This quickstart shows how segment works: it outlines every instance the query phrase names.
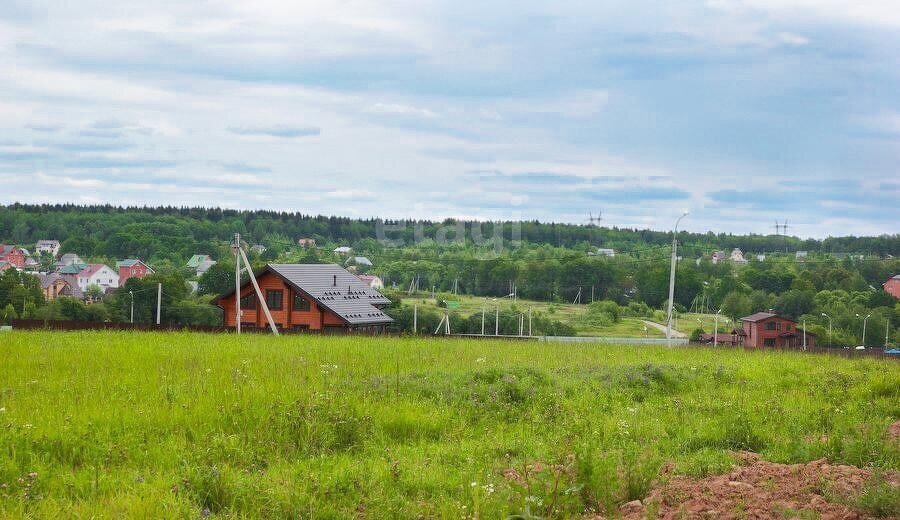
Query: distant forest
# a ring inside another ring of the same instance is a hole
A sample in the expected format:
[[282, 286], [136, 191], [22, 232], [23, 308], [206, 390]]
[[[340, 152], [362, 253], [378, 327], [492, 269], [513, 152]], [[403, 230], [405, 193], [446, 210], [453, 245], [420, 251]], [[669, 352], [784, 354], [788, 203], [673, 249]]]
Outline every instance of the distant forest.
[[[237, 231], [249, 247], [253, 267], [262, 267], [266, 262], [357, 263], [358, 270], [381, 276], [388, 295], [397, 303], [414, 286], [424, 295], [432, 290], [492, 298], [514, 295], [520, 298], [554, 302], [597, 302], [610, 308], [620, 306], [637, 316], [650, 316], [667, 303], [671, 233], [530, 221], [516, 223], [394, 222], [305, 215], [297, 213], [190, 208], [122, 208], [110, 206], [32, 205], [0, 206], [0, 242], [31, 248], [38, 239], [60, 239], [61, 253], [74, 252], [87, 261], [113, 264], [120, 259], [137, 257], [150, 264], [157, 273], [143, 280], [132, 278], [123, 287], [90, 306], [66, 297], [44, 302], [36, 277], [8, 269], [0, 278], [0, 323], [16, 316], [55, 319], [128, 321], [133, 293], [136, 322], [152, 322], [158, 283], [163, 287], [162, 323], [171, 324], [215, 324], [221, 321], [220, 312], [209, 304], [212, 297], [234, 286], [234, 261], [228, 244]], [[872, 337], [900, 339], [900, 302], [880, 287], [885, 280], [900, 272], [900, 235], [802, 240], [795, 237], [681, 232], [674, 302], [678, 311], [701, 310], [735, 318], [768, 308], [804, 322], [828, 345], [859, 345], [864, 316]], [[193, 254], [208, 254], [219, 262], [199, 277], [184, 265]], [[749, 262], [711, 262], [712, 251], [742, 248]], [[545, 331], [560, 329], [557, 322], [537, 316]], [[314, 238], [317, 247], [298, 247], [297, 238]], [[388, 310], [402, 325], [404, 308], [397, 306]], [[339, 245], [353, 248], [349, 256], [332, 252]], [[185, 280], [198, 281], [197, 294], [189, 293]], [[598, 248], [615, 249], [615, 257], [605, 256]], [[366, 256], [374, 265], [356, 261], [355, 256]], [[795, 257], [798, 250], [808, 251], [802, 258]]]
[[[59, 239], [65, 252], [76, 252], [85, 257], [106, 258], [138, 257], [151, 262], [167, 261], [177, 265], [196, 253], [213, 254], [226, 252], [227, 244], [235, 232], [241, 233], [247, 241], [277, 248], [295, 244], [298, 237], [315, 238], [320, 246], [347, 245], [362, 250], [381, 249], [378, 220], [306, 215], [302, 213], [255, 210], [243, 211], [213, 208], [142, 207], [13, 204], [0, 207], [0, 241], [27, 246], [40, 239]], [[679, 232], [679, 242], [685, 257], [702, 255], [718, 249], [730, 251], [734, 247], [753, 253], [808, 251], [812, 253], [850, 253], [882, 256], [900, 253], [900, 234], [871, 237], [831, 237], [820, 240], [774, 235], [746, 235]], [[524, 221], [502, 223], [502, 236], [506, 245], [512, 238], [531, 244], [586, 250], [593, 246], [635, 252], [643, 247], [664, 246], [671, 242], [671, 232], [610, 227]], [[388, 238], [408, 245], [441, 237], [455, 241], [459, 222], [448, 220], [443, 222], [421, 221], [388, 222]], [[486, 222], [479, 225], [479, 236], [488, 239], [495, 236], [495, 223]], [[467, 233], [466, 240], [472, 243], [472, 236]]]

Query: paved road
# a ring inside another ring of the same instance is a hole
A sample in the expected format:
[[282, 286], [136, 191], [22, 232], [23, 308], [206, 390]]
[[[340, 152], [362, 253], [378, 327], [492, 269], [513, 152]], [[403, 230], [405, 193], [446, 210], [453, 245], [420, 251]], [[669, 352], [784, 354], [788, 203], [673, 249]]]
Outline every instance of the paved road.
[[[652, 327], [660, 331], [665, 334], [666, 330], [666, 326], [655, 322], [644, 320], [640, 320], [645, 324], [650, 327]], [[687, 335], [672, 328], [672, 338], [686, 338]]]

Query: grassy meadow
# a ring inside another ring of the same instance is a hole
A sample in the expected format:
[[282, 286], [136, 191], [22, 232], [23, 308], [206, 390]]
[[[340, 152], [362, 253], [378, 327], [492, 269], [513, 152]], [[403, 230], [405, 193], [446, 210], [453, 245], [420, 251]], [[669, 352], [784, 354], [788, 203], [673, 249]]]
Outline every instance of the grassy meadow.
[[653, 480], [668, 474], [710, 475], [727, 471], [733, 462], [731, 450], [751, 450], [774, 462], [805, 462], [826, 456], [831, 462], [883, 469], [900, 469], [900, 446], [885, 439], [886, 428], [900, 417], [900, 363], [776, 352], [454, 339], [236, 335], [181, 333], [68, 332], [0, 332], [0, 516], [6, 517], [305, 518], [501, 518], [517, 514], [557, 518], [582, 517], [646, 495]]
[[[415, 296], [403, 298], [403, 305], [410, 306], [417, 304], [422, 308], [440, 309], [437, 303], [441, 300], [449, 300], [459, 304], [454, 310], [464, 315], [480, 315], [483, 308], [486, 313], [487, 330], [493, 331], [495, 309], [499, 307], [501, 313], [527, 313], [530, 308], [535, 313], [541, 313], [552, 319], [560, 321], [573, 327], [579, 336], [630, 337], [664, 338], [664, 333], [652, 327], [647, 327], [638, 317], [622, 317], [619, 322], [601, 325], [590, 319], [589, 310], [586, 304], [561, 303], [520, 299], [479, 297], [438, 292], [435, 298], [431, 298], [429, 293], [419, 293]], [[696, 322], [692, 321], [690, 325], [696, 329]], [[694, 329], [692, 328], [685, 333], [689, 334]]]

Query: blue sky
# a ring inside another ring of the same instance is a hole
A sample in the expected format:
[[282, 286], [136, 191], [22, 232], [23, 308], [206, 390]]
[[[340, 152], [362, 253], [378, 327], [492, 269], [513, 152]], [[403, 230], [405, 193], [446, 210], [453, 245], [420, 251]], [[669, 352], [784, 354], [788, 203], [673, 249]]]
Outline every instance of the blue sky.
[[900, 219], [900, 11], [888, 1], [714, 0], [703, 2], [479, 2], [455, 1], [363, 2], [321, 0], [297, 3], [274, 0], [59, 2], [0, 0], [0, 201], [195, 205], [274, 209], [364, 217], [527, 219], [580, 222], [602, 211], [604, 225], [667, 229], [684, 208], [692, 212], [682, 226], [697, 231], [771, 233], [775, 222], [787, 219], [799, 236], [896, 233]]

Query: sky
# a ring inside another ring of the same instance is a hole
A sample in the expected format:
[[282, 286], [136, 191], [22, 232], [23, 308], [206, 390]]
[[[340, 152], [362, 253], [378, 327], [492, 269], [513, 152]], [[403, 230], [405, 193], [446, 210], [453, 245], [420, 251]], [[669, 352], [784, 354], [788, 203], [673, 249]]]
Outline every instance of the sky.
[[600, 225], [668, 230], [683, 211], [691, 211], [680, 228], [696, 231], [770, 234], [787, 219], [789, 234], [806, 237], [900, 233], [900, 9], [891, 1], [786, 0], [628, 1], [619, 2], [421, 0], [390, 2], [256, 0], [71, 2], [0, 0], [0, 202], [205, 206], [283, 210], [350, 217], [516, 219], [579, 223], [601, 214]]

